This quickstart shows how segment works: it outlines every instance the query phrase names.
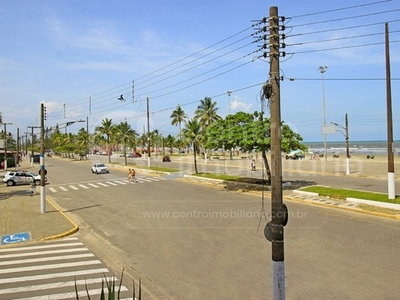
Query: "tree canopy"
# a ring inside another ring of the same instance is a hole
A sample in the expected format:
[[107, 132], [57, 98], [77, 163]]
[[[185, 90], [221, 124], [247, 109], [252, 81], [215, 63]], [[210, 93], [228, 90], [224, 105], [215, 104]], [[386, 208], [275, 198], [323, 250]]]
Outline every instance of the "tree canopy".
[[[216, 149], [224, 147], [226, 149], [238, 147], [246, 152], [251, 151], [270, 151], [271, 147], [270, 128], [270, 119], [264, 117], [262, 113], [256, 112], [252, 113], [239, 112], [233, 115], [229, 115], [224, 119], [218, 120], [208, 127], [205, 133], [205, 144], [206, 148]], [[281, 147], [283, 152], [288, 152], [299, 149], [305, 150], [305, 146], [301, 144], [302, 138], [299, 134], [294, 132], [288, 125], [282, 122], [282, 128]]]

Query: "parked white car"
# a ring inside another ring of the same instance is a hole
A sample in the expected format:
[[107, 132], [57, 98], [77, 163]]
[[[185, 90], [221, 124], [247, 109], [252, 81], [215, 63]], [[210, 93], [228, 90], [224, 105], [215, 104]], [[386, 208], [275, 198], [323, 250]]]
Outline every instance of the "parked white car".
[[96, 163], [92, 165], [91, 169], [92, 173], [100, 174], [101, 173], [109, 173], [109, 170], [107, 166], [103, 163]]
[[[24, 184], [31, 184], [40, 185], [41, 180], [41, 176], [27, 171], [17, 171], [13, 172], [7, 172], [4, 177], [3, 182], [4, 182], [9, 186]], [[47, 181], [47, 178], [45, 178], [45, 181]]]

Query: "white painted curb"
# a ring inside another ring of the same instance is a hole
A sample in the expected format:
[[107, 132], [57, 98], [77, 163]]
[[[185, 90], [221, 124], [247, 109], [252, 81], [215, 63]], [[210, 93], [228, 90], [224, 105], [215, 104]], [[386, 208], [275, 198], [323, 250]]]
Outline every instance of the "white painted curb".
[[374, 206], [392, 209], [399, 210], [400, 210], [400, 205], [398, 204], [389, 203], [385, 202], [374, 201], [361, 199], [353, 198], [348, 197], [347, 199], [346, 197], [346, 201], [352, 203], [364, 204]]
[[314, 197], [318, 197], [319, 195], [319, 193], [311, 192], [304, 191], [298, 190], [293, 190], [293, 193], [301, 195], [309, 196]]

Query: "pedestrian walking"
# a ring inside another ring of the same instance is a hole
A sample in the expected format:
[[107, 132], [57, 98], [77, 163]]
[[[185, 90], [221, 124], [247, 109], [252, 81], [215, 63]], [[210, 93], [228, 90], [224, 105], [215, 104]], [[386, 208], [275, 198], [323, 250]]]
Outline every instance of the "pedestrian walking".
[[138, 182], [136, 178], [136, 172], [134, 168], [132, 168], [130, 172], [131, 177], [131, 181]]
[[127, 178], [128, 176], [128, 180], [130, 184], [132, 181], [132, 170], [133, 169], [129, 168]]
[[256, 171], [256, 161], [253, 159], [251, 163], [251, 169], [252, 171]]

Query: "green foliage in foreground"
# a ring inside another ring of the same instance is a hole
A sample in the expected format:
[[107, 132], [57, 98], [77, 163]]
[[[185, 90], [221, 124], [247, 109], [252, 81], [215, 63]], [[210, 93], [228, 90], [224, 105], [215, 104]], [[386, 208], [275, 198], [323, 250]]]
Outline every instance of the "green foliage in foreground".
[[[116, 285], [115, 287], [116, 280], [114, 276], [111, 280], [112, 281], [107, 280], [107, 278], [105, 274], [104, 275], [104, 280], [102, 281], [101, 288], [100, 300], [119, 300], [120, 298], [120, 294], [122, 285], [123, 273], [124, 273], [122, 270], [121, 278], [119, 282], [118, 288], [116, 291]], [[137, 298], [136, 295], [135, 283], [133, 281], [133, 290], [132, 299], [135, 300], [141, 300], [141, 281], [139, 277], [138, 288]], [[78, 290], [76, 280], [75, 278], [75, 295], [77, 300], [79, 300]], [[91, 298], [88, 289], [87, 284], [86, 286], [86, 290], [87, 298], [90, 300]]]
[[302, 191], [312, 192], [317, 193], [321, 196], [344, 200], [349, 197], [354, 198], [376, 201], [381, 202], [386, 202], [391, 203], [400, 204], [400, 196], [396, 196], [395, 200], [389, 200], [387, 194], [370, 192], [345, 189], [331, 188], [329, 187], [317, 186], [308, 187], [302, 188]]

